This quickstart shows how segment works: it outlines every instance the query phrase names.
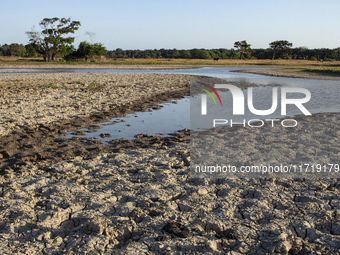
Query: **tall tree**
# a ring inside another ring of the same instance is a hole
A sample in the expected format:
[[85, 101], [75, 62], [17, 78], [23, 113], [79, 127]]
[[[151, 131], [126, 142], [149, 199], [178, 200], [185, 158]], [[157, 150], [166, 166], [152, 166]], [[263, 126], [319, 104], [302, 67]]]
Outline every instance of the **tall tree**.
[[287, 53], [291, 51], [292, 44], [285, 40], [279, 40], [277, 41], [272, 42], [268, 45], [270, 45], [270, 47], [273, 51], [272, 61], [273, 59], [274, 61], [275, 55], [276, 53], [280, 51], [283, 53]]
[[234, 43], [234, 49], [235, 47], [240, 54], [240, 59], [244, 58], [243, 57], [243, 54], [249, 54], [253, 51], [250, 47], [251, 45], [246, 42], [246, 40], [242, 41], [238, 41]]
[[26, 33], [30, 39], [30, 41], [38, 53], [42, 54], [45, 61], [55, 60], [57, 54], [61, 55], [65, 55], [71, 52], [73, 48], [74, 37], [66, 37], [66, 35], [70, 33], [74, 33], [79, 27], [81, 25], [79, 21], [71, 21], [71, 19], [61, 18], [62, 19], [56, 18], [48, 19], [50, 18], [44, 18], [39, 24], [43, 30], [41, 33], [34, 31], [26, 32]]

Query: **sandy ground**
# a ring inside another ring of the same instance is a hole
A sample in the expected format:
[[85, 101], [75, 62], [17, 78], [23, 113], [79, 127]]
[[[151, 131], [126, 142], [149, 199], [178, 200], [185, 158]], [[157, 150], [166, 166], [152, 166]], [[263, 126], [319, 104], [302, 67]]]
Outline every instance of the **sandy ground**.
[[[316, 179], [268, 177], [254, 178], [194, 178], [190, 171], [191, 158], [198, 154], [190, 152], [190, 137], [186, 131], [174, 138], [161, 139], [156, 137], [140, 138], [140, 142], [116, 151], [117, 143], [104, 147], [98, 144], [93, 153], [93, 144], [83, 148], [79, 155], [75, 153], [48, 161], [44, 155], [19, 161], [17, 155], [21, 145], [39, 147], [36, 141], [43, 143], [44, 135], [57, 135], [59, 131], [69, 128], [63, 120], [78, 128], [83, 125], [77, 121], [83, 117], [87, 126], [91, 117], [100, 112], [109, 116], [111, 111], [123, 115], [122, 109], [130, 107], [133, 111], [137, 106], [157, 103], [150, 100], [161, 95], [171, 97], [174, 91], [183, 94], [188, 93], [189, 77], [180, 75], [134, 74], [24, 74], [0, 76], [1, 98], [1, 119], [2, 149], [0, 153], [5, 163], [2, 168], [0, 178], [0, 253], [5, 254], [338, 254], [340, 250], [340, 202], [338, 178]], [[225, 130], [221, 132], [213, 131], [215, 141], [230, 140], [230, 146], [224, 150], [224, 159], [236, 164], [250, 163], [255, 161], [288, 163], [288, 159], [313, 163], [321, 159], [323, 163], [332, 160], [339, 164], [340, 154], [340, 135], [338, 130], [339, 114], [320, 114], [315, 116], [299, 118], [301, 125], [296, 131], [274, 129], [266, 130], [266, 138], [262, 132], [249, 130]], [[65, 140], [46, 140], [51, 146], [66, 147], [69, 152], [77, 145]], [[87, 88], [93, 80], [97, 81], [98, 89]], [[42, 86], [51, 83], [57, 88]], [[105, 118], [100, 115], [93, 120]], [[31, 142], [22, 143], [26, 139]], [[43, 151], [48, 154], [50, 149]]]

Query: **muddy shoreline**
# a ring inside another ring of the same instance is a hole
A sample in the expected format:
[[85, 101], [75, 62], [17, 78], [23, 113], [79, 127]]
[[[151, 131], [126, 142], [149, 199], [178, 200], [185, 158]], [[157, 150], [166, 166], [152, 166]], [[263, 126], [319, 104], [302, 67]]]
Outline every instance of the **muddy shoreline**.
[[[157, 106], [172, 99], [179, 99], [190, 94], [190, 76], [186, 75], [132, 74], [34, 74], [30, 75], [5, 76], [0, 77], [2, 112], [0, 130], [3, 134], [0, 138], [0, 168], [4, 174], [7, 170], [19, 170], [23, 166], [41, 161], [45, 164], [78, 156], [86, 157], [104, 152], [122, 151], [134, 148], [144, 148], [158, 145], [165, 146], [169, 143], [189, 139], [189, 131], [185, 130], [165, 138], [146, 134], [139, 139], [131, 141], [122, 139], [111, 140], [109, 145], [103, 145], [102, 140], [74, 137], [70, 139], [61, 136], [66, 133], [89, 127], [94, 130], [98, 129], [98, 124], [136, 112], [142, 112]], [[97, 89], [88, 89], [91, 79], [96, 79], [101, 87]], [[63, 118], [55, 118], [60, 111], [64, 112]], [[12, 99], [12, 105], [8, 106], [8, 98]], [[209, 79], [220, 83], [219, 79], [208, 78]], [[53, 88], [45, 86], [49, 83], [53, 84]], [[71, 81], [83, 80], [80, 84]], [[53, 102], [46, 100], [46, 94]], [[44, 118], [39, 118], [39, 114], [43, 114]], [[19, 122], [24, 118], [25, 122]], [[95, 104], [96, 110], [92, 109]], [[83, 109], [78, 107], [84, 105]], [[36, 108], [40, 108], [37, 113]], [[24, 109], [28, 109], [25, 113]]]
[[166, 146], [170, 141], [177, 141], [185, 135], [186, 139], [189, 139], [189, 131], [185, 131], [177, 133], [170, 137], [166, 137], [150, 136], [146, 134], [139, 139], [131, 141], [122, 139], [112, 140], [109, 145], [104, 145], [101, 140], [74, 137], [68, 140], [60, 135], [83, 128], [89, 127], [97, 130], [96, 123], [102, 123], [114, 118], [122, 117], [135, 112], [140, 112], [158, 105], [171, 99], [178, 99], [189, 95], [189, 85], [181, 90], [164, 92], [142, 100], [134, 101], [130, 104], [117, 107], [111, 107], [110, 111], [98, 112], [85, 117], [80, 116], [76, 118], [63, 120], [46, 124], [36, 125], [23, 130], [15, 131], [8, 135], [0, 137], [0, 167], [3, 171], [7, 169], [19, 170], [22, 165], [31, 164], [37, 161], [42, 161], [53, 162], [66, 159], [72, 157], [81, 156], [85, 157], [103, 152], [115, 152], [127, 150], [130, 148], [149, 147], [155, 144]]

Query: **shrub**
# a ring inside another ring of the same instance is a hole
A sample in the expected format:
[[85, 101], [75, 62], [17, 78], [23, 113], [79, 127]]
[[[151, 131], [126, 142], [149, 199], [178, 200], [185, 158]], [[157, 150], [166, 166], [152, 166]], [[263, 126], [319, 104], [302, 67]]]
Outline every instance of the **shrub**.
[[100, 43], [92, 44], [88, 43], [85, 41], [80, 43], [78, 48], [76, 52], [73, 54], [71, 55], [75, 55], [76, 58], [85, 58], [85, 60], [92, 60], [97, 57], [98, 58], [107, 52], [106, 48]]

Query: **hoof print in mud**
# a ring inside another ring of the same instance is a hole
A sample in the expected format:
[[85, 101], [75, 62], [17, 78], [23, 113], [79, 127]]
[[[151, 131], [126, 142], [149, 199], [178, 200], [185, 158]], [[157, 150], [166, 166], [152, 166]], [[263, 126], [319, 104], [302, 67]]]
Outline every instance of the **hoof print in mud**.
[[177, 236], [182, 238], [186, 238], [189, 237], [190, 234], [189, 233], [181, 223], [175, 222], [168, 222], [163, 228], [163, 230], [169, 233]]

